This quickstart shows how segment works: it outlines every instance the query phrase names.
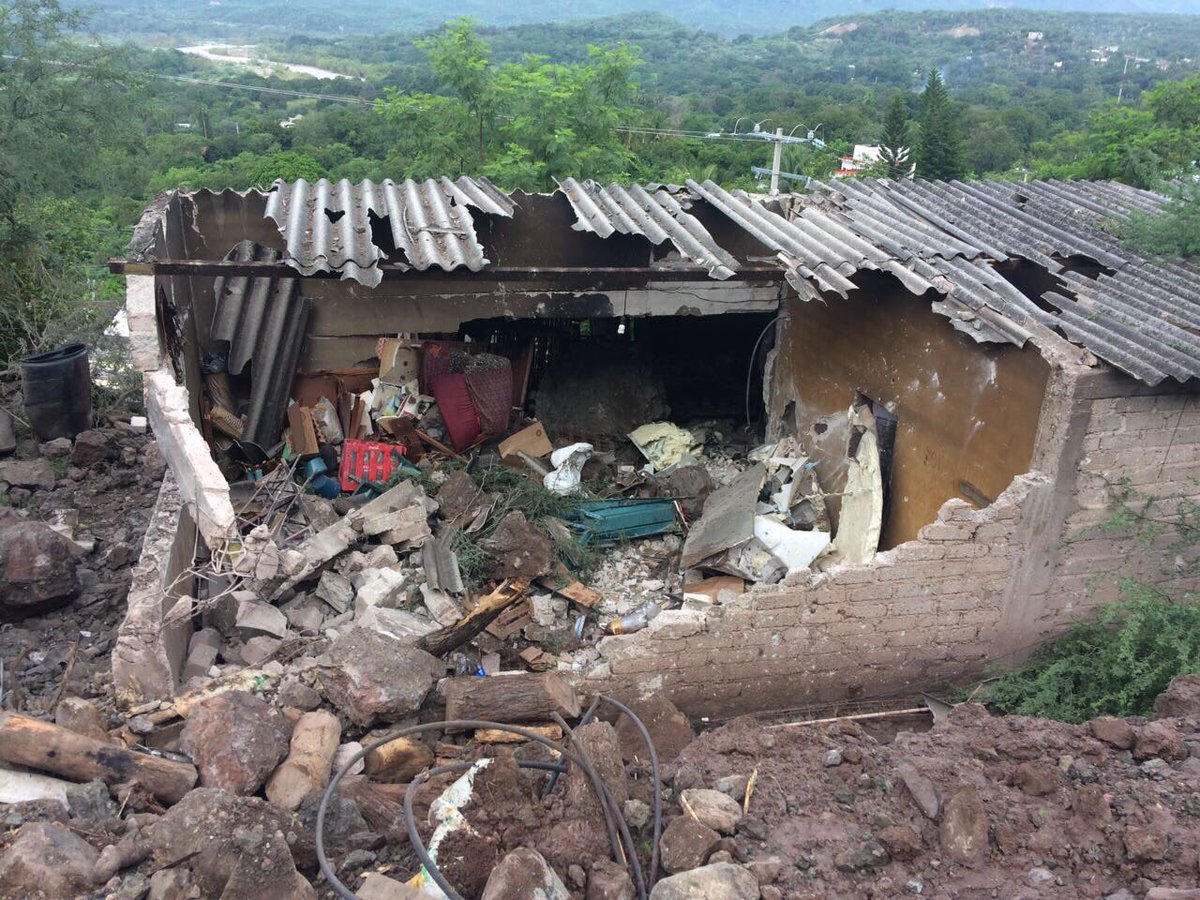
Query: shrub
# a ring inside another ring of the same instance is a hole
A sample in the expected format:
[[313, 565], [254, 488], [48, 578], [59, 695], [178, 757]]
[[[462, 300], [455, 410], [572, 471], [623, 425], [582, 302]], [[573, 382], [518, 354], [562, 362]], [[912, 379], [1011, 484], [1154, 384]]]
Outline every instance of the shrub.
[[1126, 599], [1103, 608], [1096, 622], [1075, 626], [1057, 641], [1038, 650], [1026, 665], [989, 683], [982, 697], [1002, 711], [1079, 723], [1100, 715], [1129, 716], [1150, 713], [1156, 697], [1176, 675], [1200, 673], [1200, 603], [1190, 594], [1181, 602], [1173, 602], [1156, 590], [1126, 581], [1121, 587]]

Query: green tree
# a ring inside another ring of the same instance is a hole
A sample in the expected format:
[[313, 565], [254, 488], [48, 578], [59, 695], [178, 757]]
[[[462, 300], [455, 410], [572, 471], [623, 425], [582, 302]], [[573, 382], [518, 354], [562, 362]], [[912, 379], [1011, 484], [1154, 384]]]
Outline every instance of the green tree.
[[491, 114], [493, 99], [493, 71], [489, 44], [479, 37], [471, 20], [461, 18], [447, 24], [440, 33], [416, 42], [417, 46], [426, 53], [430, 67], [442, 83], [458, 97], [477, 121], [479, 164], [485, 164], [484, 134], [486, 118]]
[[83, 18], [60, 7], [56, 0], [16, 0], [0, 7], [0, 364], [51, 339], [51, 325], [71, 320], [80, 325], [95, 311], [103, 277], [97, 263], [118, 246], [111, 212], [94, 203], [107, 185], [103, 165], [111, 148], [126, 152], [135, 129], [129, 117], [131, 83], [117, 56], [95, 41], [76, 41]]
[[893, 97], [885, 119], [880, 145], [881, 158], [886, 167], [886, 174], [888, 178], [899, 179], [909, 177], [913, 167], [911, 159], [911, 145], [909, 137], [909, 116], [907, 104], [903, 93], [895, 93]]
[[950, 180], [960, 178], [965, 172], [962, 157], [962, 142], [954, 103], [947, 90], [938, 70], [934, 68], [929, 71], [920, 103], [919, 130], [919, 144], [917, 158], [917, 175], [927, 180]]

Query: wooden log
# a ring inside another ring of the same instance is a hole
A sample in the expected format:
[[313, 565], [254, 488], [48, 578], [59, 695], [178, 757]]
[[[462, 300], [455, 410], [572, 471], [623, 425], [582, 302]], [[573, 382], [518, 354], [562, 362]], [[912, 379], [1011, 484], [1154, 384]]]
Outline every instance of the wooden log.
[[485, 720], [505, 723], [548, 722], [555, 711], [566, 717], [578, 717], [581, 711], [582, 700], [572, 679], [561, 671], [543, 673], [527, 673], [503, 674], [491, 677], [461, 677], [448, 679], [445, 686], [446, 720]]
[[293, 731], [288, 755], [282, 764], [278, 766], [267, 781], [265, 792], [268, 800], [275, 805], [289, 811], [296, 810], [307, 795], [325, 787], [329, 781], [333, 762], [339, 746], [341, 730], [338, 718], [328, 711], [318, 710], [301, 715]]
[[390, 783], [406, 783], [434, 762], [434, 754], [425, 744], [413, 738], [401, 737], [380, 746], [369, 752], [364, 759], [365, 773], [377, 782]]
[[406, 785], [385, 785], [372, 782], [362, 776], [348, 776], [339, 783], [337, 792], [355, 802], [371, 829], [386, 836], [390, 845], [394, 847], [407, 843], [408, 838], [404, 815], [403, 798]]
[[477, 636], [502, 612], [520, 599], [528, 588], [530, 582], [520, 579], [505, 580], [491, 593], [480, 600], [470, 612], [456, 623], [424, 636], [415, 643], [418, 647], [435, 656], [443, 656]]
[[136, 782], [168, 806], [177, 802], [197, 783], [197, 771], [193, 765], [124, 749], [43, 721], [4, 711], [0, 716], [0, 760], [56, 774], [76, 782], [87, 782], [98, 778], [109, 785], [132, 781]]
[[[517, 743], [524, 742], [525, 738], [511, 732], [494, 729], [477, 729], [473, 736], [475, 741], [482, 743]], [[558, 741], [562, 739], [563, 733], [561, 726], [555, 724], [543, 726], [529, 725], [525, 728], [551, 740]]]

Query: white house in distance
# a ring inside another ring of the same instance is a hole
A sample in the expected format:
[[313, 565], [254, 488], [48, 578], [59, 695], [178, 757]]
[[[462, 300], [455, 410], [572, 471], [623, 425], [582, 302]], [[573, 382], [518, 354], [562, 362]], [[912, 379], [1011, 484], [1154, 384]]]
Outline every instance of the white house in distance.
[[834, 178], [860, 176], [866, 169], [882, 160], [881, 146], [875, 145], [869, 145], [855, 144], [852, 156], [843, 156], [840, 161], [840, 167], [832, 173]]

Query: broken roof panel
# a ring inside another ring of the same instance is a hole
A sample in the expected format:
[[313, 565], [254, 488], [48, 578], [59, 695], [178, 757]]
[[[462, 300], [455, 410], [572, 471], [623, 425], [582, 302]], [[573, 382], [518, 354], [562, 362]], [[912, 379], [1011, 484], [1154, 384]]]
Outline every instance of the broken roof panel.
[[727, 251], [717, 245], [711, 234], [665, 189], [650, 191], [636, 184], [625, 187], [614, 183], [605, 188], [590, 180], [581, 183], [572, 178], [566, 178], [559, 184], [559, 191], [567, 197], [577, 215], [576, 230], [590, 231], [605, 239], [614, 233], [642, 235], [657, 245], [669, 240], [684, 257], [707, 269], [710, 276], [717, 279], [729, 279], [741, 266]]
[[[1188, 263], [1151, 261], [1124, 246], [1109, 229], [1109, 223], [1158, 209], [1166, 198], [1116, 183], [1070, 182], [949, 182], [894, 181], [868, 178], [817, 186], [816, 194], [795, 196], [798, 217], [836, 219], [867, 241], [884, 249], [930, 281], [948, 298], [933, 307], [976, 340], [1008, 340], [1019, 345], [1032, 338], [1044, 348], [1060, 334], [1116, 367], [1153, 385], [1170, 376], [1182, 381], [1200, 374], [1200, 271]], [[1047, 292], [1042, 298], [1028, 298], [991, 265], [1017, 256], [1039, 264], [1059, 278], [1064, 290]], [[1066, 262], [1071, 256], [1091, 259], [1107, 270], [1092, 278], [1077, 272]]]
[[[276, 443], [282, 430], [292, 378], [297, 366], [312, 301], [299, 296], [298, 279], [263, 276], [217, 277], [214, 283], [215, 307], [211, 335], [214, 340], [228, 345], [223, 367], [229, 374], [242, 374], [249, 363], [251, 371], [251, 391], [242, 440], [266, 450]], [[238, 243], [227, 255], [228, 259], [240, 261], [276, 261], [278, 252], [246, 240]]]
[[335, 183], [324, 179], [312, 184], [302, 179], [291, 184], [279, 179], [268, 195], [265, 216], [276, 221], [285, 243], [285, 260], [304, 275], [334, 271], [372, 287], [383, 278], [379, 266], [398, 250], [404, 257], [392, 261], [422, 271], [436, 265], [447, 272], [461, 266], [477, 272], [489, 263], [476, 234], [470, 206], [492, 215], [511, 217], [516, 204], [487, 180], [462, 177], [453, 182], [450, 178], [352, 183], [344, 179]]

